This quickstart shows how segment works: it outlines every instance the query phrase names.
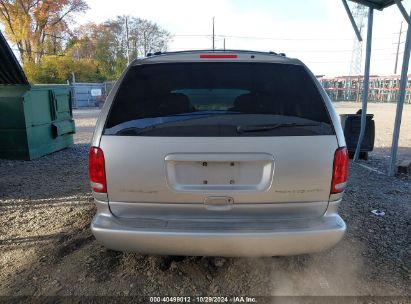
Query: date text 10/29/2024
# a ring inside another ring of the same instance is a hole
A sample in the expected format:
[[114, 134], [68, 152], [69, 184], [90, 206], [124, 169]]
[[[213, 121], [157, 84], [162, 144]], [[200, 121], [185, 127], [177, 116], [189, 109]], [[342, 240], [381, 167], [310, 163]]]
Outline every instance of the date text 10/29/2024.
[[181, 296], [182, 297], [165, 296], [161, 297], [160, 296], [156, 297], [150, 297], [149, 301], [152, 303], [257, 303], [257, 299], [253, 297], [235, 296], [230, 297], [222, 296], [195, 296], [193, 297], [189, 296], [185, 297]]

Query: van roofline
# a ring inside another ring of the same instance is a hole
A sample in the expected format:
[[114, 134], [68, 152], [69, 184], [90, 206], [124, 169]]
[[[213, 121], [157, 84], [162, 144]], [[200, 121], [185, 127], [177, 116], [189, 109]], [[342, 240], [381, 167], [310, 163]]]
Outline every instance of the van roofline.
[[269, 51], [265, 52], [264, 51], [260, 51], [233, 49], [218, 50], [214, 49], [202, 49], [198, 50], [190, 50], [174, 51], [170, 51], [160, 52], [162, 51], [151, 53], [147, 53], [146, 58], [154, 56], [165, 55], [179, 54], [192, 53], [206, 52], [219, 53], [249, 53], [265, 55], [271, 55], [278, 56], [287, 57], [285, 53], [278, 53], [273, 51]]
[[[204, 53], [209, 54], [235, 54], [240, 56], [234, 60], [230, 58], [222, 58], [217, 61], [243, 61], [241, 62], [250, 61], [269, 62], [286, 63], [300, 65], [304, 65], [300, 60], [293, 58], [289, 58], [283, 53], [276, 53], [272, 51], [265, 52], [261, 51], [243, 50], [228, 49], [224, 50], [219, 50], [206, 49], [202, 50], [188, 50], [167, 52], [163, 52], [147, 53], [148, 57], [138, 58], [134, 59], [131, 63], [131, 66], [146, 63], [175, 62], [185, 61], [183, 60], [185, 59], [180, 57], [186, 55], [191, 58], [185, 58], [186, 60], [191, 62], [196, 61], [201, 61], [193, 56]], [[256, 58], [254, 59], [253, 55], [256, 55]], [[252, 56], [248, 58], [246, 56]]]

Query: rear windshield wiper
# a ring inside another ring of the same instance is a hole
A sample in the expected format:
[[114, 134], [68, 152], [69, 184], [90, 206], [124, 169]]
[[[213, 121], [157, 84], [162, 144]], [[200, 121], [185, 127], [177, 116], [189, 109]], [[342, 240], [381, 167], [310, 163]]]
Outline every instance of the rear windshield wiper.
[[320, 122], [315, 122], [313, 123], [279, 123], [275, 124], [257, 125], [237, 126], [237, 131], [238, 133], [251, 132], [255, 132], [268, 131], [279, 128], [284, 127], [296, 127], [313, 126], [317, 126], [321, 124]]
[[200, 111], [196, 112], [191, 112], [172, 114], [160, 116], [158, 117], [164, 117], [183, 116], [192, 116], [196, 115], [201, 116], [220, 115], [224, 115], [243, 114], [247, 114], [247, 113], [231, 111], [221, 110], [214, 110], [206, 112]]
[[[259, 132], [268, 131], [279, 128], [288, 127], [298, 127], [313, 126], [317, 126], [321, 125], [321, 122], [314, 122], [312, 123], [279, 123], [275, 124], [253, 125], [237, 126], [236, 129], [238, 133], [253, 132]], [[154, 130], [173, 126], [178, 127], [182, 125], [173, 125], [174, 121], [172, 122], [168, 122], [162, 123], [140, 128], [138, 127], [131, 127], [125, 128], [116, 132], [116, 135], [140, 135], [143, 133]]]
[[164, 127], [160, 124], [156, 125], [154, 125], [146, 127], [141, 128], [135, 127], [130, 127], [122, 129], [117, 132], [116, 131], [116, 135], [139, 135], [145, 132], [160, 128]]
[[145, 132], [160, 128], [163, 128], [171, 126], [180, 126], [178, 125], [172, 125], [180, 122], [187, 122], [200, 119], [209, 116], [215, 116], [229, 114], [227, 115], [238, 114], [245, 114], [240, 112], [231, 112], [221, 111], [221, 113], [219, 112], [206, 113], [196, 112], [173, 114], [163, 116], [159, 116], [158, 118], [173, 117], [186, 117], [189, 119], [186, 119], [167, 121], [143, 127], [133, 127], [135, 126], [124, 128], [114, 133], [117, 135], [139, 135]]

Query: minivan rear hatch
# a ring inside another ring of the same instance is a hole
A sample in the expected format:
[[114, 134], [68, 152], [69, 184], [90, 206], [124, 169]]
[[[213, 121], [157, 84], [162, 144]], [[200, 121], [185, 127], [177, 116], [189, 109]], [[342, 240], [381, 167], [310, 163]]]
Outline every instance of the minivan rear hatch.
[[327, 110], [315, 83], [304, 66], [295, 64], [260, 62], [198, 62], [142, 64], [131, 67], [125, 76], [116, 94], [107, 118], [100, 144], [106, 163], [107, 192], [111, 211], [119, 217], [138, 217], [152, 212], [159, 205], [164, 212], [173, 215], [237, 217], [258, 212], [269, 217], [278, 216], [318, 216], [324, 213], [328, 203], [334, 155], [338, 145], [335, 133]]

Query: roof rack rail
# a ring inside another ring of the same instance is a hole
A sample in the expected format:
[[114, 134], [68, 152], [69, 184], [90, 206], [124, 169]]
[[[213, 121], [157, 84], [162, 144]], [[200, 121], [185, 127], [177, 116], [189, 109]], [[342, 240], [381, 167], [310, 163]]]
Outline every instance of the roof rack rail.
[[267, 54], [278, 56], [286, 57], [286, 53], [277, 53], [273, 51], [264, 52], [262, 51], [242, 50], [230, 49], [223, 50], [215, 49], [216, 50], [210, 49], [206, 49], [202, 50], [191, 50], [171, 51], [157, 51], [153, 53], [151, 52], [146, 54], [146, 57], [156, 56], [158, 55], [179, 54], [183, 53], [200, 52], [207, 52], [220, 53], [235, 52], [246, 53], [263, 54]]

